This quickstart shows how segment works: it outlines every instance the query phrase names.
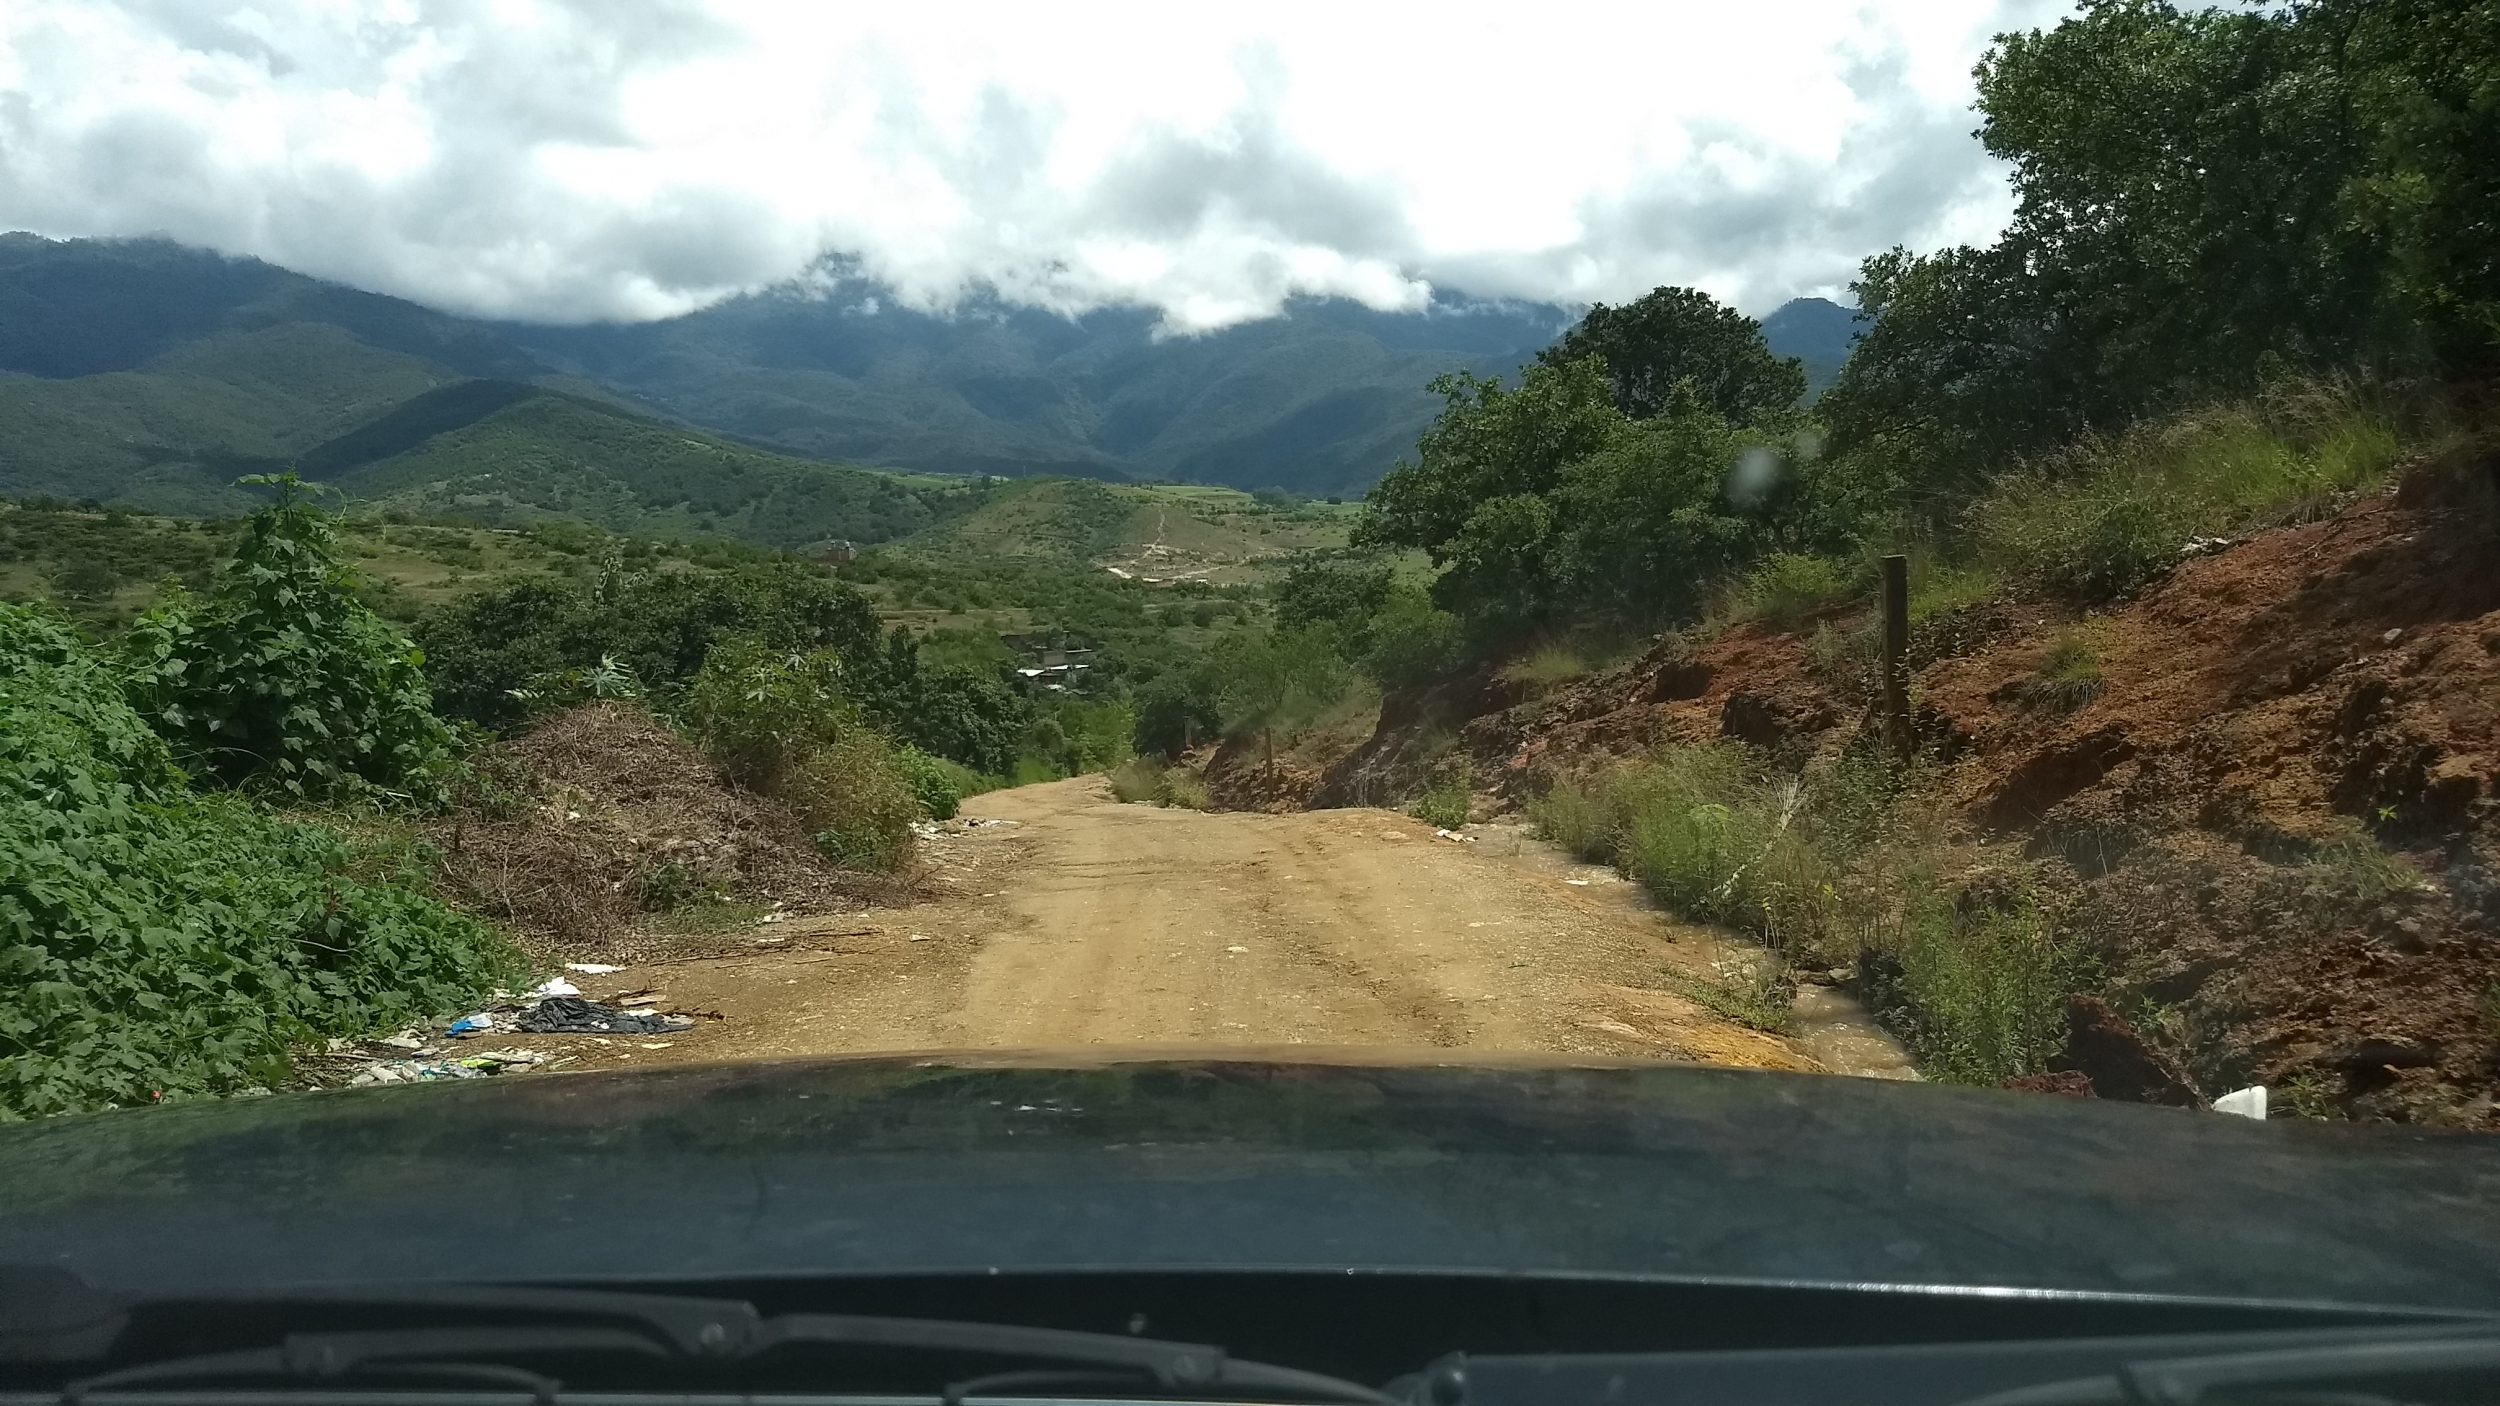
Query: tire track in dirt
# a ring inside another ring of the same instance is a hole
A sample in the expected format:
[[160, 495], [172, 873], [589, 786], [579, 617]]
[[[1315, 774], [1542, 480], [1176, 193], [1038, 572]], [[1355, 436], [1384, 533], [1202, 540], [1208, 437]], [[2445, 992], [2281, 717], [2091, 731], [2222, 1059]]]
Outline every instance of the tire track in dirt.
[[781, 924], [743, 942], [770, 944], [745, 954], [631, 969], [608, 978], [617, 990], [664, 988], [670, 1006], [722, 1014], [674, 1040], [574, 1046], [584, 1064], [673, 1062], [826, 1053], [945, 1049], [1074, 1049], [1109, 1046], [1203, 1049], [1352, 1048], [1425, 1057], [1449, 1051], [1667, 1057], [1796, 1070], [1818, 1067], [1785, 1040], [1745, 1028], [1676, 993], [1676, 980], [1702, 971], [1702, 951], [1655, 917], [1596, 900], [1558, 874], [1433, 836], [1432, 828], [1393, 812], [1205, 813], [1115, 803], [1098, 777], [985, 794], [965, 804], [966, 814], [998, 823], [925, 843], [935, 900], [910, 907]]

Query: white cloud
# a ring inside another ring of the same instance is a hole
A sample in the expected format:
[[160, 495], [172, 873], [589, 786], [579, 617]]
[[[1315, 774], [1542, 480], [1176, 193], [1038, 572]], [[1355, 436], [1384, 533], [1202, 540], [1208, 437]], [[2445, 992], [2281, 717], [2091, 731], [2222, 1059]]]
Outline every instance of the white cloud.
[[60, 235], [165, 234], [463, 312], [556, 320], [661, 317], [798, 275], [827, 253], [844, 254], [915, 306], [942, 306], [979, 287], [1043, 307], [1150, 304], [1181, 330], [1265, 315], [1296, 294], [1344, 295], [1381, 308], [1419, 305], [1434, 290], [1563, 301], [1628, 298], [1662, 282], [1697, 284], [1759, 312], [1793, 293], [1836, 289], [1872, 249], [1986, 235], [2007, 211], [2002, 179], [1971, 139], [1969, 70], [1994, 31], [2054, 19], [2055, 0], [1816, 0], [1479, 7], [1335, 4], [877, 7], [739, 0], [12, 0], [0, 9], [0, 226]]

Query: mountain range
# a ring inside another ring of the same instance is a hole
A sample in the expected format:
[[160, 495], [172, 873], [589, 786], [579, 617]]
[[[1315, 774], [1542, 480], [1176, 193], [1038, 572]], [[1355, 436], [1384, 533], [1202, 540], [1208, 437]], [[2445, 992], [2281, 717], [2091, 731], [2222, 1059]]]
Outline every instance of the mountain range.
[[[1194, 337], [1161, 335], [1151, 311], [1114, 308], [1074, 318], [977, 299], [943, 317], [898, 306], [867, 280], [830, 274], [658, 323], [557, 327], [473, 320], [162, 240], [66, 241], [0, 234], [0, 496], [50, 495], [185, 512], [238, 507], [237, 474], [292, 465], [351, 493], [494, 517], [564, 511], [628, 530], [717, 530], [782, 545], [833, 535], [873, 540], [911, 529], [930, 483], [844, 472], [837, 464], [957, 474], [1074, 474], [1110, 479], [1175, 479], [1322, 494], [1358, 493], [1407, 450], [1438, 407], [1425, 384], [1446, 370], [1510, 373], [1572, 323], [1574, 311], [1550, 305], [1447, 300], [1415, 313], [1382, 313], [1348, 301], [1303, 300], [1276, 317]], [[1798, 299], [1764, 321], [1774, 351], [1803, 358], [1818, 389], [1846, 356], [1852, 312], [1820, 299]], [[745, 505], [718, 490], [745, 483]]]

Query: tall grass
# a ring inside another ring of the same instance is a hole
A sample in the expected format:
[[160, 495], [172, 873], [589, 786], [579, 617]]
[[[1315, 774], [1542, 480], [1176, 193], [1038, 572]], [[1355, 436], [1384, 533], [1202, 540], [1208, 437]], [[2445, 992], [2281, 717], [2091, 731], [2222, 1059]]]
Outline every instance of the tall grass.
[[2382, 480], [2396, 464], [2403, 442], [2397, 418], [2383, 403], [2349, 386], [2316, 385], [2253, 402], [2232, 404], [2145, 422], [2116, 435], [2087, 438], [2008, 473], [1969, 510], [1968, 525], [1979, 559], [1992, 570], [2087, 603], [2127, 595], [2162, 573], [2197, 538], [2229, 536], [2275, 522], [2313, 518], [2332, 510], [2343, 498]]
[[1909, 1039], [1922, 1071], [1932, 1078], [1956, 1083], [1989, 1084], [2041, 1069], [2062, 1044], [2067, 996], [2085, 984], [2081, 960], [2057, 917], [2019, 882], [2002, 902], [1970, 902], [1926, 884], [1912, 890], [1898, 926], [1876, 944], [1894, 960], [1890, 989], [1876, 994], [1905, 1016]]
[[1686, 994], [1759, 1028], [1778, 1028], [1795, 963], [1841, 961], [1874, 947], [1875, 997], [1892, 1008], [1931, 1078], [1986, 1084], [2040, 1068], [2062, 1037], [2064, 1000], [2089, 977], [2059, 910], [2024, 876], [1995, 876], [1986, 895], [1959, 895], [1932, 881], [1938, 820], [1914, 803], [1922, 777], [1870, 755], [1829, 759], [1793, 776], [1767, 767], [1735, 743], [1663, 747], [1644, 761], [1592, 778], [1559, 782], [1529, 807], [1538, 832], [1586, 859], [1615, 863], [1681, 916], [1736, 928], [1763, 942], [1766, 952], [1737, 976]]
[[1850, 563], [1824, 556], [1796, 553], [1775, 553], [1761, 559], [1733, 588], [1722, 611], [1733, 620], [1759, 620], [1783, 631], [1797, 631], [1814, 615], [1842, 604], [1862, 592], [1864, 581]]
[[1532, 694], [1540, 694], [1558, 686], [1585, 676], [1592, 672], [1592, 666], [1577, 649], [1566, 643], [1547, 643], [1537, 647], [1520, 659], [1503, 668], [1497, 677]]

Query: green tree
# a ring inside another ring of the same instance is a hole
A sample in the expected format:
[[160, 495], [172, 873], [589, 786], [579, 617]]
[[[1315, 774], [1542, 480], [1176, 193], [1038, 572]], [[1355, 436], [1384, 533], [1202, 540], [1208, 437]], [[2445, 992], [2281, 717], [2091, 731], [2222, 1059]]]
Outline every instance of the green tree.
[[1516, 389], [1460, 371], [1431, 383], [1445, 408], [1419, 438], [1416, 458], [1398, 463], [1373, 490], [1352, 537], [1354, 545], [1421, 549], [1442, 572], [1432, 589], [1435, 601], [1458, 615], [1488, 621], [1497, 631], [1521, 630], [1547, 617], [1562, 604], [1547, 545], [1555, 524], [1548, 499], [1570, 466], [1625, 434], [1629, 424], [1611, 401], [1603, 365], [1592, 357], [1527, 367]]
[[1665, 286], [1623, 306], [1593, 305], [1584, 318], [1538, 358], [1544, 365], [1560, 366], [1592, 357], [1602, 360], [1614, 403], [1628, 418], [1645, 419], [1667, 411], [1676, 385], [1689, 381], [1707, 404], [1723, 417], [1738, 424], [1772, 424], [1791, 414], [1804, 394], [1806, 383], [1801, 361], [1773, 356], [1764, 340], [1759, 323], [1698, 290]]
[[434, 715], [419, 650], [358, 600], [358, 578], [337, 558], [331, 526], [292, 475], [241, 480], [277, 488], [276, 501], [253, 516], [234, 555], [221, 566], [205, 601], [179, 597], [136, 621], [125, 643], [133, 672], [131, 698], [188, 768], [229, 782], [265, 784], [299, 797], [326, 797], [365, 787], [402, 793], [426, 803], [441, 800], [442, 774], [451, 761], [449, 729]]
[[1273, 766], [1276, 728], [1291, 726], [1344, 695], [1353, 680], [1332, 633], [1322, 626], [1303, 630], [1258, 630], [1234, 637], [1217, 655], [1219, 698], [1228, 728], [1239, 736], [1254, 728], [1262, 735], [1266, 763]]

